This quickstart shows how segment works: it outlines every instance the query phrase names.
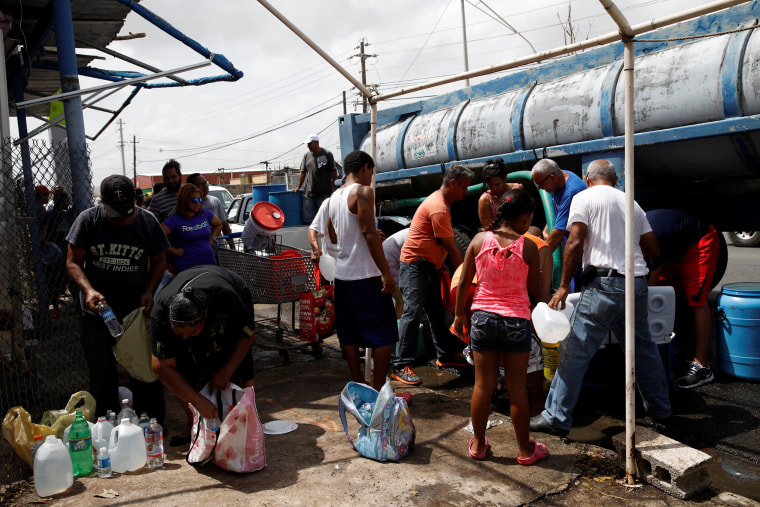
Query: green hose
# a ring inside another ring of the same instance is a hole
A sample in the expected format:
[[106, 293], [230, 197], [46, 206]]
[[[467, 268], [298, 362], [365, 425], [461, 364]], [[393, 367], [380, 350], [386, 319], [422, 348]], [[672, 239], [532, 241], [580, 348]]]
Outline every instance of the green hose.
[[[552, 200], [550, 193], [538, 188], [539, 195], [544, 212], [547, 226], [549, 231], [553, 229], [556, 217]], [[561, 263], [562, 259], [561, 248], [557, 248], [553, 253], [553, 261], [554, 267], [552, 277], [552, 284], [554, 288], [560, 285], [562, 269]], [[399, 199], [395, 201], [397, 208], [417, 208], [428, 196], [423, 197]], [[531, 171], [517, 171], [507, 175], [507, 182], [518, 182], [522, 180], [527, 180], [533, 182], [531, 176]], [[483, 191], [483, 185], [480, 184], [468, 186], [467, 195], [480, 195]]]

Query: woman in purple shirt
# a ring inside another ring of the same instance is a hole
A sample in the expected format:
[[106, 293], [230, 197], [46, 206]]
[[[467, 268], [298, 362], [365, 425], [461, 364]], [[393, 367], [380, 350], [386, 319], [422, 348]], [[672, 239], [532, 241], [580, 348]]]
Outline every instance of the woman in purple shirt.
[[167, 251], [171, 256], [175, 274], [191, 267], [203, 264], [216, 264], [215, 252], [212, 247], [212, 240], [221, 232], [222, 224], [219, 218], [211, 211], [202, 208], [202, 194], [200, 189], [195, 185], [189, 183], [182, 186], [179, 192], [174, 213], [167, 218], [162, 224], [162, 228], [169, 239], [172, 245]]

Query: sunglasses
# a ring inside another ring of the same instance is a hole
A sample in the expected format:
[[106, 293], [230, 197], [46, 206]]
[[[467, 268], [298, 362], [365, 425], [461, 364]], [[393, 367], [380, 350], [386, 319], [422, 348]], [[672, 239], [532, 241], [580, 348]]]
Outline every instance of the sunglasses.
[[202, 203], [203, 202], [203, 198], [191, 198], [191, 203], [196, 204]]

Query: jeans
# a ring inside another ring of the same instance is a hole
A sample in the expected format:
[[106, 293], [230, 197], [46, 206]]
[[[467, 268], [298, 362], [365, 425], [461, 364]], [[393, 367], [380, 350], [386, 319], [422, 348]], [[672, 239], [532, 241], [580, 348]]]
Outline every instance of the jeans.
[[[621, 277], [597, 277], [585, 287], [571, 321], [571, 332], [559, 347], [560, 361], [549, 391], [542, 416], [557, 429], [570, 431], [572, 424], [572, 414], [579, 396], [584, 376], [592, 359], [602, 342], [612, 329], [619, 338], [621, 348], [624, 347], [625, 325], [625, 279]], [[635, 347], [636, 385], [640, 392], [646, 412], [654, 418], [667, 418], [671, 412], [668, 381], [657, 346], [651, 339], [648, 320], [648, 293], [646, 279], [638, 276], [635, 281], [635, 304], [636, 308], [635, 329]]]
[[456, 339], [445, 326], [445, 311], [441, 296], [439, 272], [432, 263], [421, 259], [412, 263], [400, 263], [399, 283], [404, 302], [404, 310], [400, 320], [399, 332], [398, 358], [394, 363], [394, 367], [399, 368], [412, 365], [415, 360], [418, 342], [419, 322], [423, 312], [427, 318], [431, 327], [433, 341], [438, 358], [454, 355], [455, 351]]
[[311, 224], [323, 201], [330, 197], [330, 195], [310, 197], [304, 193], [302, 197], [302, 220], [303, 224]]
[[[88, 366], [90, 377], [89, 391], [96, 400], [96, 416], [105, 416], [107, 410], [112, 410], [118, 415], [121, 406], [118, 391], [119, 385], [117, 365], [112, 349], [115, 342], [102, 319], [98, 315], [80, 314], [80, 337], [86, 362]], [[159, 379], [149, 383], [138, 380], [129, 376], [130, 388], [133, 394], [133, 408], [138, 415], [146, 411], [150, 417], [156, 417], [159, 423], [163, 424], [165, 413], [165, 405], [163, 387]]]

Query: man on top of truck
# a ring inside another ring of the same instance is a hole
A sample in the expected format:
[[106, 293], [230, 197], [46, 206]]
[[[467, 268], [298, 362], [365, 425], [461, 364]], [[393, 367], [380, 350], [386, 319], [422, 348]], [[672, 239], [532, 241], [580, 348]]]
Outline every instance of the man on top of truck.
[[312, 134], [305, 140], [308, 150], [302, 158], [298, 182], [293, 192], [297, 192], [303, 187], [304, 191], [302, 205], [302, 220], [304, 224], [310, 224], [323, 201], [331, 195], [333, 188], [333, 182], [338, 178], [333, 154], [329, 151], [320, 147], [318, 135]]
[[422, 381], [412, 367], [416, 354], [419, 321], [423, 310], [429, 321], [438, 358], [436, 363], [440, 367], [469, 367], [468, 363], [462, 354], [456, 350], [456, 339], [445, 326], [445, 313], [440, 290], [440, 272], [447, 254], [454, 270], [462, 263], [462, 256], [456, 243], [451, 221], [450, 205], [464, 198], [473, 177], [473, 172], [461, 164], [453, 164], [446, 170], [441, 187], [425, 199], [415, 212], [407, 238], [401, 251], [399, 281], [405, 306], [399, 325], [398, 359], [394, 364], [392, 378], [409, 385], [420, 385]]
[[542, 189], [551, 194], [554, 206], [555, 216], [554, 228], [545, 240], [553, 252], [567, 235], [569, 230], [568, 221], [570, 205], [574, 196], [578, 193], [586, 189], [585, 183], [573, 173], [562, 170], [556, 162], [550, 159], [542, 159], [533, 166], [531, 174], [532, 179], [538, 188]]

